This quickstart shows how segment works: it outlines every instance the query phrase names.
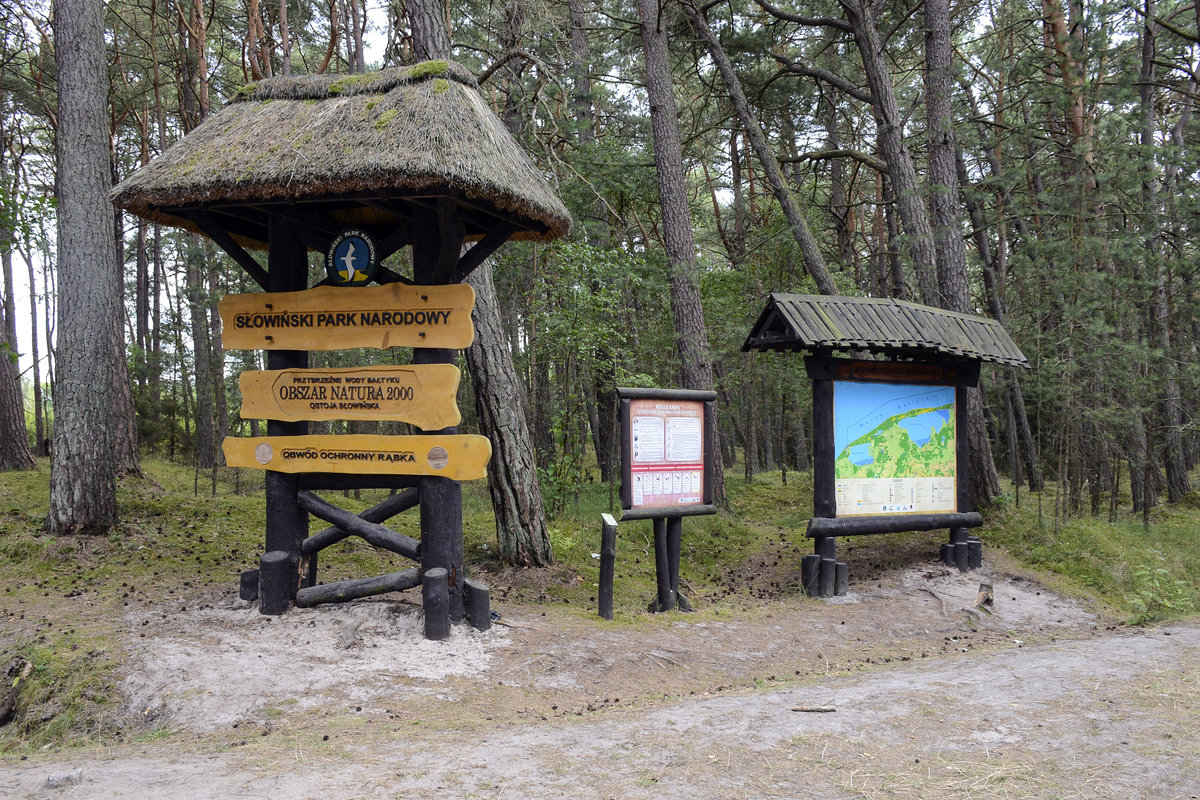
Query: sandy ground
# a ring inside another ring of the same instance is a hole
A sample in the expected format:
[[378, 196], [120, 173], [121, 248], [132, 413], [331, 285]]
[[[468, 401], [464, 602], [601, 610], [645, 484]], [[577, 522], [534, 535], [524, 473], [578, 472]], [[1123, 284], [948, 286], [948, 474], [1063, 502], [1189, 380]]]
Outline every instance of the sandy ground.
[[[449, 642], [423, 640], [420, 613], [410, 598], [297, 611], [269, 620], [251, 606], [217, 596], [199, 596], [176, 614], [145, 607], [128, 613], [124, 712], [130, 735], [124, 744], [0, 760], [0, 798], [394, 798], [398, 797], [563, 798], [1190, 798], [1200, 796], [1200, 622], [1147, 631], [1122, 628], [1025, 577], [993, 569], [966, 574], [926, 565], [893, 572], [831, 601], [786, 598], [746, 613], [645, 615], [610, 623], [549, 606], [500, 607], [504, 623], [483, 634], [457, 626]], [[993, 585], [994, 612], [975, 610], [981, 581]]]

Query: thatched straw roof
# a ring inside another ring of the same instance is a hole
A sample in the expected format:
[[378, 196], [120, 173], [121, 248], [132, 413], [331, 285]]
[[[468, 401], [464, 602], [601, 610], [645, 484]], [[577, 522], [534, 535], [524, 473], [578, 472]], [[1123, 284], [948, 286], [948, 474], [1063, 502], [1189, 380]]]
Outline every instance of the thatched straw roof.
[[405, 217], [404, 208], [417, 198], [453, 197], [463, 212], [469, 238], [477, 238], [501, 218], [519, 226], [511, 238], [549, 240], [567, 233], [570, 214], [539, 170], [484, 101], [470, 72], [455, 63], [442, 61], [354, 76], [322, 75], [268, 79], [242, 88], [233, 102], [112, 190], [113, 203], [149, 220], [196, 230], [187, 213], [197, 210], [215, 211], [235, 223], [229, 228], [240, 241], [259, 246], [265, 244], [267, 211], [284, 206], [346, 225], [392, 226]]

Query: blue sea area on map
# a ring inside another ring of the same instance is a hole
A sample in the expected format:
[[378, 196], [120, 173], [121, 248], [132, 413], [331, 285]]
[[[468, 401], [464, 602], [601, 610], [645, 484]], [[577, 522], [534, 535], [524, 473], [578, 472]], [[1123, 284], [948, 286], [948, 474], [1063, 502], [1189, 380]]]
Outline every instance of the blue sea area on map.
[[[954, 404], [956, 390], [951, 386], [933, 386], [845, 381], [834, 381], [834, 452], [839, 455], [853, 442], [876, 428], [887, 419], [907, 412]], [[924, 444], [943, 423], [950, 421], [949, 410], [943, 410], [940, 424], [931, 418], [914, 429], [905, 428], [918, 445]], [[912, 419], [919, 420], [928, 416], [922, 413]]]
[[901, 420], [899, 424], [917, 446], [922, 447], [929, 442], [942, 426], [949, 422], [949, 409], [939, 409]]
[[874, 459], [870, 452], [870, 446], [868, 442], [863, 444], [855, 445], [850, 447], [849, 459], [851, 463], [857, 466], [863, 466], [874, 462]]

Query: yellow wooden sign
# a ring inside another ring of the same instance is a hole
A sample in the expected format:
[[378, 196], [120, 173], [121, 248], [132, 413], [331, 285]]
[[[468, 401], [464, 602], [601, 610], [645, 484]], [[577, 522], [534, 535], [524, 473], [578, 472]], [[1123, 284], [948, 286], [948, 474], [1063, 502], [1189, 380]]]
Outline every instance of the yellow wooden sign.
[[471, 434], [394, 436], [354, 434], [350, 435], [316, 435], [239, 438], [229, 437], [224, 440], [223, 449], [228, 466], [256, 468], [288, 473], [388, 474], [444, 477], [460, 481], [485, 477], [487, 464], [491, 455], [491, 443], [486, 437]]
[[475, 296], [472, 288], [465, 284], [422, 286], [393, 283], [371, 287], [321, 287], [295, 292], [226, 295], [219, 303], [223, 326], [222, 344], [225, 349], [305, 350], [334, 350], [356, 348], [418, 347], [459, 349], [468, 347], [475, 337], [471, 317]]
[[245, 419], [268, 419], [288, 421], [352, 419], [365, 420], [396, 420], [406, 422], [425, 430], [435, 430], [460, 424], [461, 416], [455, 400], [461, 373], [456, 366], [449, 364], [400, 365], [322, 369], [297, 369], [242, 372], [239, 381], [242, 396], [241, 417]]

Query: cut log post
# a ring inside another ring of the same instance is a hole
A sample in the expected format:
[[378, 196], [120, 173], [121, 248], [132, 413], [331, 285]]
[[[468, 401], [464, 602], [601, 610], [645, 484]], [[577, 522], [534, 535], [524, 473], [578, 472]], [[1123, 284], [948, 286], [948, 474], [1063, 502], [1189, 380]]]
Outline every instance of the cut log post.
[[244, 570], [240, 575], [239, 594], [240, 599], [250, 602], [257, 600], [259, 595], [259, 569]]
[[[416, 488], [412, 488], [391, 496], [380, 503], [358, 514], [358, 518], [370, 523], [381, 523], [417, 505], [419, 498]], [[306, 555], [313, 554], [354, 534], [335, 525], [319, 532], [302, 542], [302, 552]]]
[[464, 607], [468, 623], [478, 631], [487, 631], [491, 625], [490, 592], [487, 586], [470, 578], [464, 580]]
[[653, 520], [655, 556], [656, 560], [657, 598], [655, 611], [662, 612], [673, 610], [676, 606], [675, 597], [671, 588], [669, 559], [667, 543], [667, 519], [659, 517]]
[[421, 541], [420, 558], [421, 566], [427, 572], [439, 568], [446, 570], [449, 582], [449, 614], [452, 621], [461, 621], [465, 615], [462, 592], [463, 578], [462, 503], [461, 483], [444, 478], [422, 478], [419, 484]]
[[804, 593], [810, 597], [815, 597], [819, 596], [819, 576], [821, 560], [820, 556], [816, 554], [807, 555], [802, 558], [802, 585]]
[[824, 597], [829, 597], [834, 596], [836, 577], [836, 561], [832, 558], [821, 558], [819, 574], [819, 596]]
[[832, 534], [814, 539], [814, 553], [823, 558], [829, 558], [836, 559], [836, 539]]
[[348, 580], [304, 588], [298, 591], [296, 597], [296, 606], [306, 608], [325, 603], [343, 602], [393, 591], [403, 591], [421, 584], [421, 573], [417, 567], [385, 575], [369, 578]]
[[602, 514], [602, 523], [600, 553], [600, 568], [598, 594], [598, 612], [601, 617], [607, 620], [613, 620], [613, 586], [615, 567], [617, 524], [615, 519], [610, 514]]
[[970, 569], [978, 569], [982, 567], [982, 543], [980, 539], [972, 537], [968, 539], [968, 565]]
[[844, 562], [836, 562], [834, 595], [839, 596], [845, 596], [848, 592], [848, 563]]
[[449, 638], [450, 632], [449, 587], [449, 573], [445, 568], [437, 567], [425, 571], [422, 577], [422, 598], [424, 613], [424, 631], [426, 639], [440, 641]]
[[954, 550], [955, 566], [961, 571], [965, 572], [969, 570], [969, 543], [965, 541], [960, 541], [953, 544]]
[[309, 513], [335, 525], [339, 528], [361, 537], [374, 546], [379, 547], [415, 560], [420, 560], [420, 544], [417, 540], [391, 530], [380, 524], [368, 521], [350, 512], [340, 508], [307, 491], [298, 492], [297, 499], [301, 507]]
[[294, 591], [295, 575], [295, 562], [291, 554], [283, 551], [275, 550], [266, 553], [260, 558], [259, 579], [259, 587], [260, 613], [266, 615], [281, 615], [287, 611]]
[[671, 595], [677, 608], [682, 611], [689, 612], [693, 609], [680, 590], [680, 568], [682, 533], [682, 517], [675, 516], [667, 518], [667, 551], [669, 576]]

